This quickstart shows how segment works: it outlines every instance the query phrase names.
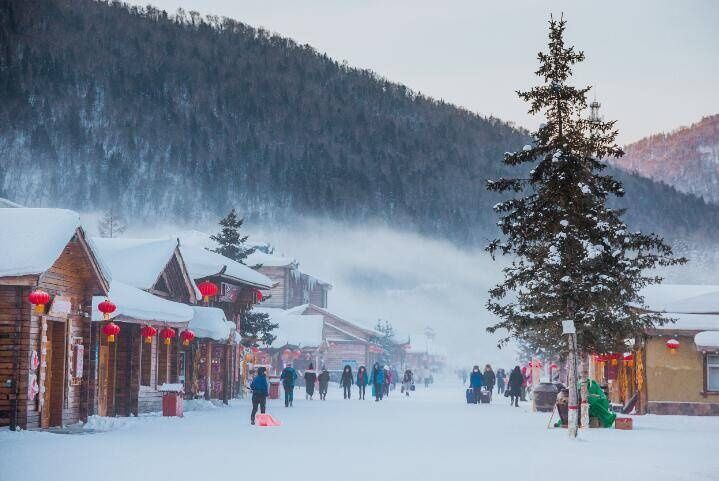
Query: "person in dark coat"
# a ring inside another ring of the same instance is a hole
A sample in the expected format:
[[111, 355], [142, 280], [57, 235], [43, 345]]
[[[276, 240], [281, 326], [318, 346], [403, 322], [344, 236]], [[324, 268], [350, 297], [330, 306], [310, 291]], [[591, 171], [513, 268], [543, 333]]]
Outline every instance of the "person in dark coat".
[[478, 365], [475, 365], [472, 370], [469, 377], [469, 386], [473, 391], [475, 400], [477, 403], [480, 399], [481, 390], [484, 382], [483, 376]]
[[505, 389], [506, 376], [505, 369], [501, 368], [497, 370], [496, 375], [496, 380], [497, 384], [498, 394], [503, 394]]
[[282, 382], [285, 395], [285, 407], [290, 407], [293, 403], [293, 392], [295, 385], [296, 381], [298, 377], [296, 370], [288, 363], [285, 368], [282, 372], [280, 378]]
[[351, 365], [345, 365], [341, 377], [340, 381], [340, 385], [343, 387], [343, 391], [344, 399], [351, 399], [351, 387], [354, 382], [354, 378], [352, 372]]
[[412, 389], [412, 385], [414, 384], [412, 371], [409, 369], [407, 369], [404, 374], [402, 381], [402, 392], [409, 396]]
[[326, 396], [328, 391], [328, 387], [330, 379], [330, 375], [326, 368], [323, 368], [321, 372], [318, 377], [320, 400], [326, 400]]
[[268, 384], [266, 376], [266, 371], [264, 367], [259, 367], [258, 370], [257, 375], [250, 384], [250, 388], [252, 391], [252, 401], [251, 424], [255, 425], [255, 417], [259, 407], [261, 413], [264, 414], [266, 411], [266, 401], [268, 394]]
[[521, 395], [522, 390], [522, 386], [524, 382], [524, 377], [519, 367], [520, 366], [515, 366], [509, 376], [507, 388], [510, 398], [510, 405], [515, 405], [513, 406], [518, 407], [518, 402]]
[[359, 399], [364, 401], [365, 397], [366, 386], [370, 383], [369, 375], [366, 370], [365, 366], [359, 366], [356, 377], [356, 383], [358, 387], [359, 391]]
[[382, 400], [384, 395], [384, 389], [385, 377], [384, 370], [378, 363], [374, 363], [372, 371], [370, 378], [373, 386], [373, 393], [376, 402]]
[[483, 379], [484, 385], [486, 389], [489, 393], [490, 401], [493, 391], [496, 380], [496, 377], [494, 372], [491, 367], [491, 365], [487, 364], [484, 371], [483, 375]]
[[314, 394], [315, 384], [317, 379], [317, 375], [313, 368], [313, 364], [311, 362], [308, 368], [305, 372], [304, 375], [306, 391], [306, 399], [312, 400]]

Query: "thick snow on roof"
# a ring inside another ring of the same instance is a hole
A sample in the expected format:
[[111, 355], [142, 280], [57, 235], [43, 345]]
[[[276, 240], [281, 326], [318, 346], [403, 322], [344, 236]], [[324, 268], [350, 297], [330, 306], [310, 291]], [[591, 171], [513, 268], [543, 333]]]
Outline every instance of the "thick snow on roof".
[[274, 254], [270, 254], [260, 251], [255, 251], [247, 257], [246, 262], [247, 265], [259, 265], [270, 267], [275, 267], [296, 266], [297, 262], [295, 259]]
[[195, 332], [196, 337], [213, 339], [219, 341], [225, 341], [236, 328], [235, 324], [227, 320], [224, 311], [218, 308], [212, 307], [192, 306], [194, 315], [188, 327]]
[[263, 308], [255, 307], [254, 312], [263, 312], [269, 314], [272, 322], [278, 324], [277, 329], [272, 333], [277, 337], [271, 346], [277, 348], [287, 344], [296, 345], [303, 347], [317, 347], [321, 345], [324, 320], [323, 316], [319, 315], [303, 315], [276, 308]]
[[654, 311], [660, 312], [681, 313], [719, 313], [719, 285], [689, 285], [663, 284], [657, 285], [649, 286], [642, 290], [641, 294], [645, 299], [645, 303], [647, 307]]
[[703, 331], [696, 334], [694, 338], [694, 342], [698, 349], [719, 349], [719, 329], [714, 331]]
[[673, 313], [663, 313], [664, 317], [674, 319], [677, 321], [673, 323], [668, 323], [655, 329], [666, 331], [689, 330], [719, 330], [719, 315], [715, 314], [695, 314]]
[[269, 278], [247, 266], [218, 254], [202, 248], [181, 244], [180, 251], [182, 255], [189, 272], [193, 279], [198, 279], [222, 273], [224, 275], [233, 278], [250, 285], [264, 289], [269, 289], [273, 283]]
[[[184, 304], [166, 300], [137, 288], [118, 281], [112, 281], [108, 297], [117, 307], [116, 311], [111, 314], [111, 318], [117, 318], [124, 321], [123, 317], [139, 322], [146, 321], [165, 322], [169, 324], [182, 324], [183, 326], [193, 318], [193, 311], [191, 307]], [[93, 300], [93, 307], [92, 311], [93, 321], [103, 321], [103, 315], [98, 311], [98, 306], [106, 297], [96, 296]]]
[[59, 257], [65, 247], [72, 238], [80, 225], [80, 218], [78, 213], [69, 210], [59, 209], [33, 208], [7, 208], [0, 211], [0, 277], [30, 275], [39, 274], [49, 269]]
[[178, 243], [177, 239], [145, 239], [105, 238], [95, 237], [91, 239], [109, 268], [113, 278], [129, 285], [145, 290], [152, 288], [165, 267], [172, 257]]

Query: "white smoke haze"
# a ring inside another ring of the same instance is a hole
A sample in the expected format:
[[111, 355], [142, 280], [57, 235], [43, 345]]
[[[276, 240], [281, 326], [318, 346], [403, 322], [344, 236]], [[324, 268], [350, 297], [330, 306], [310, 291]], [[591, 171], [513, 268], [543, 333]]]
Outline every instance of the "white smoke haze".
[[[515, 362], [516, 352], [512, 344], [498, 350], [497, 345], [500, 336], [487, 333], [486, 328], [496, 320], [485, 308], [488, 289], [501, 279], [500, 262], [495, 262], [480, 248], [462, 248], [448, 241], [434, 239], [383, 225], [356, 225], [316, 219], [302, 221], [294, 225], [245, 225], [250, 242], [266, 242], [274, 246], [276, 254], [296, 258], [302, 271], [332, 284], [328, 299], [328, 308], [349, 320], [367, 327], [373, 327], [379, 319], [390, 321], [397, 333], [397, 339], [404, 341], [411, 335], [412, 344], [421, 347], [426, 343], [424, 337], [418, 338], [429, 325], [436, 333], [434, 343], [445, 350], [450, 364], [467, 368], [473, 364], [489, 363], [507, 368]], [[165, 237], [182, 235], [184, 243], [205, 244], [205, 237], [197, 231], [208, 234], [218, 231], [218, 224], [200, 225], [165, 225], [139, 226], [131, 224], [122, 237]], [[98, 214], [87, 214], [82, 217], [90, 232], [95, 234]]]

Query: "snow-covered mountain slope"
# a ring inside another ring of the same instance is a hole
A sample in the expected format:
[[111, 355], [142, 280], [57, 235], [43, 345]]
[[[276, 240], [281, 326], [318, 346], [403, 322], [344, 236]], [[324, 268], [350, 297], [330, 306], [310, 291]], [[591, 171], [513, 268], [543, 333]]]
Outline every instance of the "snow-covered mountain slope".
[[659, 134], [648, 137], [626, 147], [626, 155], [617, 161], [616, 165], [622, 168], [670, 185], [681, 191], [703, 197], [707, 202], [719, 203], [719, 113], [705, 118], [689, 127], [684, 127], [667, 134]]

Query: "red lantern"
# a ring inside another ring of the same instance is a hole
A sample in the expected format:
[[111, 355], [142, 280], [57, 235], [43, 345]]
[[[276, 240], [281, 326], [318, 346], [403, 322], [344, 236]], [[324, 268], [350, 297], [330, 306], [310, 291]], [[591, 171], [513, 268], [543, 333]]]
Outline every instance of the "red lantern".
[[141, 332], [141, 336], [144, 338], [144, 342], [149, 344], [152, 343], [152, 337], [156, 335], [157, 333], [157, 329], [151, 326], [142, 326]]
[[183, 346], [188, 346], [190, 343], [195, 337], [195, 333], [191, 330], [187, 329], [189, 330], [184, 330], [180, 335], [180, 336]]
[[611, 364], [613, 365], [617, 365], [620, 357], [620, 354], [618, 353], [612, 353], [611, 355], [610, 353], [609, 359], [611, 360]]
[[623, 360], [626, 361], [633, 361], [634, 359], [634, 354], [632, 353], [625, 353], [623, 357]]
[[289, 349], [285, 349], [282, 354], [283, 359], [288, 360], [292, 354], [292, 351]]
[[255, 346], [252, 346], [250, 349], [253, 354], [257, 354], [259, 352], [259, 348]]
[[46, 292], [40, 289], [36, 289], [28, 295], [28, 300], [31, 304], [35, 305], [36, 312], [40, 314], [44, 312], [45, 305], [49, 303], [52, 297]]
[[102, 329], [103, 333], [107, 336], [108, 343], [111, 343], [115, 342], [115, 338], [120, 332], [120, 327], [113, 322], [108, 322]]
[[255, 290], [255, 302], [258, 303], [263, 301], [263, 295], [261, 291], [259, 290]]
[[116, 305], [108, 299], [103, 300], [98, 306], [98, 310], [103, 313], [103, 320], [110, 320], [110, 314], [116, 310]]
[[164, 342], [165, 345], [169, 345], [171, 344], [171, 340], [175, 337], [176, 333], [174, 329], [167, 327], [160, 332], [160, 336], [163, 338]]
[[554, 370], [558, 368], [558, 365], [556, 363], [552, 363], [550, 366], [551, 369]]
[[298, 359], [301, 355], [302, 353], [300, 349], [296, 349], [293, 354], [293, 358], [296, 359]]
[[673, 351], [674, 351], [679, 348], [680, 344], [680, 342], [676, 339], [673, 338], [668, 340], [667, 339], [666, 344], [667, 348]]
[[218, 292], [219, 290], [217, 285], [206, 280], [198, 284], [198, 288], [203, 297], [204, 302], [208, 302], [210, 297], [214, 297]]

